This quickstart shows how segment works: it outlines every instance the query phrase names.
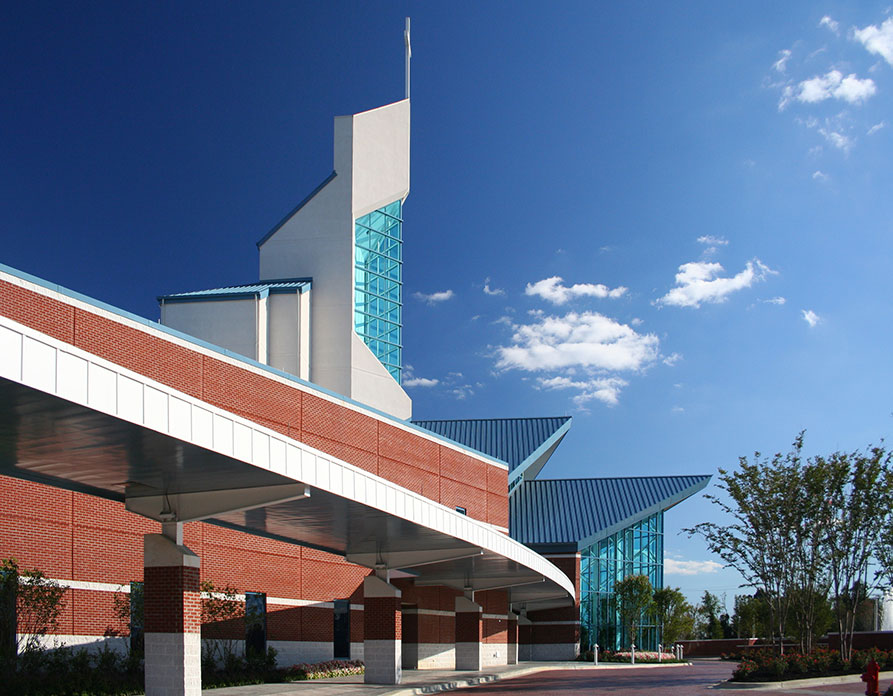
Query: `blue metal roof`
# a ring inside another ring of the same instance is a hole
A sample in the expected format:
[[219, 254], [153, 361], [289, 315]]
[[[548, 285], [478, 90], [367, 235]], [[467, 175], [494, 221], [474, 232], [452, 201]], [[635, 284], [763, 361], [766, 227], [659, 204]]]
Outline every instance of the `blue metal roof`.
[[267, 293], [272, 294], [294, 292], [303, 292], [311, 287], [311, 279], [307, 278], [291, 279], [260, 281], [256, 283], [172, 294], [158, 296], [158, 302], [171, 302], [216, 299], [229, 299], [259, 295]]
[[687, 476], [672, 476], [539, 480], [525, 481], [510, 498], [510, 536], [528, 545], [572, 545], [579, 549], [585, 547], [626, 527], [647, 516], [669, 508], [704, 488], [710, 480], [711, 475], [691, 475]]
[[540, 459], [542, 454], [553, 449], [570, 427], [571, 416], [557, 417], [482, 419], [448, 420], [412, 420], [414, 424], [506, 463], [512, 473], [526, 468]]

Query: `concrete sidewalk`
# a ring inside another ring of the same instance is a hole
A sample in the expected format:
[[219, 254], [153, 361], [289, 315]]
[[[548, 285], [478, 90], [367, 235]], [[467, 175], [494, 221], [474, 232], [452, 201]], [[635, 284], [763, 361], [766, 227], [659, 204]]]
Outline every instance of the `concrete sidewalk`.
[[434, 694], [455, 689], [509, 679], [547, 670], [618, 670], [634, 668], [651, 668], [660, 669], [689, 667], [683, 663], [665, 664], [649, 664], [601, 663], [597, 667], [590, 662], [527, 662], [517, 665], [497, 666], [478, 672], [447, 670], [403, 670], [403, 682], [399, 685], [368, 685], [363, 682], [363, 675], [319, 680], [311, 680], [280, 684], [264, 684], [203, 690], [201, 694], [209, 696], [341, 696], [414, 696], [424, 694]]

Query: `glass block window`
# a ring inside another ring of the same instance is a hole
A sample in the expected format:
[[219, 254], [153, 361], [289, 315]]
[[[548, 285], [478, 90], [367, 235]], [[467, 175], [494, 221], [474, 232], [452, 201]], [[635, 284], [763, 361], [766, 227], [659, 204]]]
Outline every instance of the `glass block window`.
[[399, 200], [355, 220], [355, 246], [354, 326], [356, 332], [395, 379], [400, 383], [402, 367], [402, 202]]
[[[663, 512], [658, 512], [586, 548], [581, 551], [581, 649], [587, 649], [596, 642], [601, 649], [628, 650], [632, 639], [622, 627], [614, 594], [614, 583], [630, 575], [647, 575], [655, 591], [663, 587]], [[635, 645], [644, 650], [655, 650], [661, 641], [658, 628], [653, 618], [645, 616]]]

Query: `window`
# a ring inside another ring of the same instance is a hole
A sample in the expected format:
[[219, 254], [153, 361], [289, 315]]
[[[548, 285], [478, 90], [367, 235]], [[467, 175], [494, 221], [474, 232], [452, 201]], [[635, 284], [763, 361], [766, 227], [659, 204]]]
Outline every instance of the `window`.
[[356, 332], [394, 378], [400, 383], [402, 368], [402, 202], [398, 200], [355, 220], [354, 254], [355, 258], [354, 327]]
[[456, 506], [456, 512], [457, 512], [463, 515], [467, 515], [466, 507]]

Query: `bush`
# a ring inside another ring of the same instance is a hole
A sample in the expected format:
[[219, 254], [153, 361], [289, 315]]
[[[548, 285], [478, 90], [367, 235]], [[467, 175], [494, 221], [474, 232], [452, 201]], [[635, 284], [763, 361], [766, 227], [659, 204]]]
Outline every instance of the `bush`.
[[882, 670], [893, 669], [893, 651], [886, 651], [874, 648], [864, 651], [855, 651], [849, 663], [844, 663], [838, 650], [820, 649], [808, 654], [792, 653], [780, 656], [769, 649], [755, 650], [741, 660], [731, 679], [735, 681], [779, 681], [798, 678], [862, 673], [870, 660], [874, 659]]

